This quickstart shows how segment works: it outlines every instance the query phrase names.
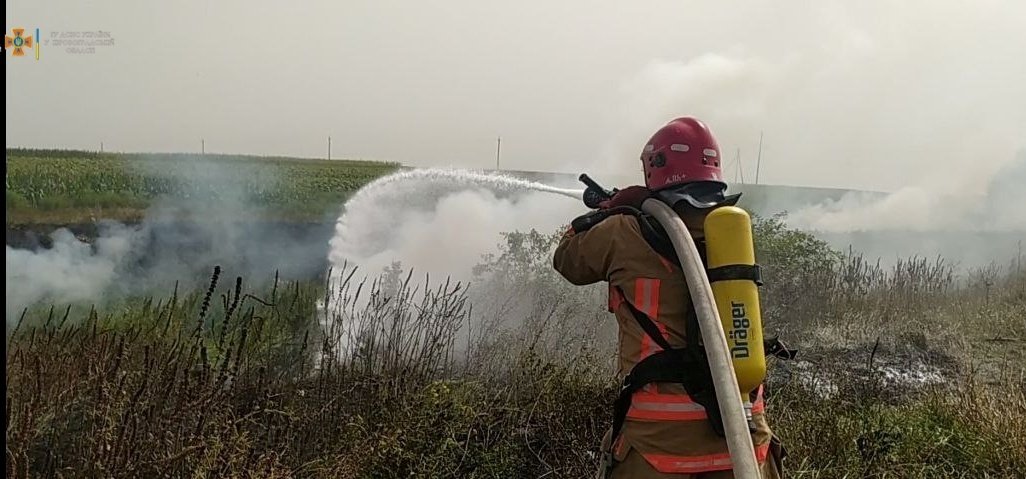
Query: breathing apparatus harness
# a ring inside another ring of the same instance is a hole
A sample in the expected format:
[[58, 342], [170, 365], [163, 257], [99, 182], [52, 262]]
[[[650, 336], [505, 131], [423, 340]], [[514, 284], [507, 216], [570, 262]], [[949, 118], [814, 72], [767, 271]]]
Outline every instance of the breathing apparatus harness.
[[[629, 301], [623, 301], [641, 328], [661, 349], [638, 362], [624, 378], [613, 408], [611, 444], [620, 434], [635, 392], [652, 383], [680, 383], [689, 396], [706, 410], [708, 421], [717, 435], [724, 436], [724, 428], [713, 385], [711, 369], [702, 343], [696, 309], [693, 304], [685, 319], [686, 347], [673, 348], [661, 333], [653, 318], [638, 309]], [[680, 261], [665, 231], [651, 216], [630, 205], [603, 209], [597, 209], [574, 219], [570, 224], [575, 232], [584, 232], [612, 215], [629, 214], [636, 217], [646, 243], [667, 260], [679, 266]], [[758, 286], [763, 285], [759, 265], [729, 265], [706, 270], [710, 282], [734, 280], [750, 280]], [[584, 203], [591, 208], [599, 208], [600, 203], [612, 197], [617, 190], [605, 190], [587, 175], [583, 173], [579, 178], [587, 187], [583, 195]], [[788, 348], [778, 337], [764, 340], [765, 355], [789, 360], [794, 359], [798, 350]], [[703, 264], [707, 265], [705, 242], [699, 239], [696, 245], [702, 258]], [[754, 424], [749, 417], [749, 429], [754, 431]]]

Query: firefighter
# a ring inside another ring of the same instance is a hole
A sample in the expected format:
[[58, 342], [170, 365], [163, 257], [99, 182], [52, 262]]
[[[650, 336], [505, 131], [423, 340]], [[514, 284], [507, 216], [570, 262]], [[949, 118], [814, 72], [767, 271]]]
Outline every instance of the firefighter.
[[[609, 286], [609, 310], [615, 314], [619, 330], [618, 373], [626, 382], [614, 409], [613, 426], [602, 441], [599, 478], [732, 478], [731, 465], [707, 366], [698, 341], [700, 337], [687, 285], [672, 246], [657, 222], [640, 213], [641, 204], [651, 196], [667, 203], [681, 216], [704, 258], [703, 221], [706, 214], [716, 207], [736, 204], [740, 195], [725, 196], [726, 185], [722, 180], [720, 149], [707, 126], [695, 118], [685, 117], [673, 120], [657, 131], [642, 149], [641, 160], [646, 186], [632, 186], [619, 191], [596, 211], [575, 220], [554, 253], [554, 268], [571, 283], [582, 286], [606, 280]], [[765, 418], [761, 386], [752, 399], [752, 440], [764, 479], [781, 477], [780, 463], [783, 453]], [[646, 364], [645, 371], [637, 371], [636, 364], [664, 349], [682, 352], [671, 366]], [[635, 214], [612, 214], [632, 210]], [[674, 380], [655, 382], [659, 377]]]

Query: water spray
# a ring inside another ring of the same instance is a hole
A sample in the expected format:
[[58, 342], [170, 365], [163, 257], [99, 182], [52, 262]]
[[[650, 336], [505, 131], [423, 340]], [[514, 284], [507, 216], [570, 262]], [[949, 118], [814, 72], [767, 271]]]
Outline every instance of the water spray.
[[[449, 277], [459, 281], [472, 280], [473, 267], [502, 240], [501, 233], [526, 228], [535, 228], [556, 231], [570, 214], [578, 214], [582, 190], [563, 188], [498, 174], [455, 169], [408, 169], [379, 178], [357, 191], [344, 205], [343, 211], [336, 221], [334, 237], [330, 241], [328, 259], [333, 268], [329, 280], [333, 284], [340, 283], [342, 272], [358, 266], [362, 275], [375, 276], [398, 261], [403, 269], [434, 276]], [[571, 198], [575, 201], [546, 198], [549, 194]], [[334, 310], [331, 300], [325, 307]]]
[[367, 257], [392, 241], [391, 234], [396, 228], [395, 219], [387, 212], [387, 208], [396, 208], [396, 215], [411, 209], [422, 209], [447, 195], [466, 190], [488, 190], [498, 193], [508, 194], [526, 191], [536, 191], [554, 194], [580, 200], [582, 190], [560, 188], [541, 183], [506, 176], [463, 170], [439, 169], [414, 169], [402, 171], [379, 178], [363, 187], [345, 203], [343, 214], [337, 219], [335, 236], [331, 241], [330, 261], [335, 264]]
[[521, 190], [532, 190], [562, 195], [577, 199], [582, 195], [582, 190], [560, 188], [533, 181], [526, 180], [503, 175], [483, 173], [469, 170], [428, 168], [430, 169], [416, 169], [406, 170], [379, 178], [360, 189], [354, 197], [347, 204], [360, 201], [363, 197], [372, 197], [378, 195], [382, 189], [401, 183], [416, 180], [427, 180], [440, 184], [448, 184], [457, 188], [476, 187], [485, 187], [498, 191], [511, 192]]

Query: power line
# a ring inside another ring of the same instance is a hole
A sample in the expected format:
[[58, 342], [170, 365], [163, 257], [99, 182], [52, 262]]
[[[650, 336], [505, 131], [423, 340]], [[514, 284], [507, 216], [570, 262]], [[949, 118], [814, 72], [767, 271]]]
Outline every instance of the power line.
[[761, 165], [761, 157], [763, 141], [763, 131], [760, 132], [759, 148], [757, 158], [757, 168], [755, 182], [757, 184], [759, 184], [759, 180]]

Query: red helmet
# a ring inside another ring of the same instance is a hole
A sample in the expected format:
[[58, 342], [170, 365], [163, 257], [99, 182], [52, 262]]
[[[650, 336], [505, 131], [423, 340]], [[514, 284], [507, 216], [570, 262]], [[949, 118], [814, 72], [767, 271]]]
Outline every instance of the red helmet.
[[706, 125], [693, 117], [682, 117], [673, 120], [658, 130], [644, 146], [641, 156], [646, 186], [664, 201], [673, 206], [680, 201], [687, 201], [692, 207], [705, 209], [718, 206], [735, 204], [740, 195], [724, 196], [726, 185], [722, 179], [720, 150], [714, 137]]

